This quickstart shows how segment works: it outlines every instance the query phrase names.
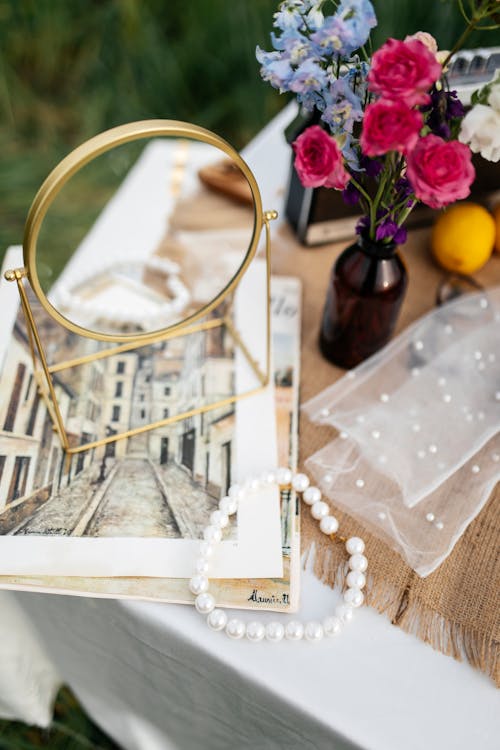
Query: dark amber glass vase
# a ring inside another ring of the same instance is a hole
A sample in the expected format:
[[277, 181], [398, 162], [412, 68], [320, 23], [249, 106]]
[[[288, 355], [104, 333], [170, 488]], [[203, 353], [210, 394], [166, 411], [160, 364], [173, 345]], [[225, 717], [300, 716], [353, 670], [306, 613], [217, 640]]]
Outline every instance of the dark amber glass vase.
[[373, 241], [360, 236], [357, 242], [345, 249], [339, 257], [333, 267], [326, 300], [320, 334], [320, 347], [323, 354], [332, 363], [345, 368], [352, 368], [384, 346], [392, 335], [407, 288], [407, 274], [405, 266], [398, 253], [396, 244]]

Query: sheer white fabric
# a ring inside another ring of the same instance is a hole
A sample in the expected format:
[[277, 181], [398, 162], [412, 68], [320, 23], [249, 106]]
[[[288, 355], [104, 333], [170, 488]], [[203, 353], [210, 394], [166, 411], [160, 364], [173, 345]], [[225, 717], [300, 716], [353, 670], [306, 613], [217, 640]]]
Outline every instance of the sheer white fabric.
[[338, 437], [307, 460], [308, 468], [325, 494], [337, 505], [362, 520], [400, 552], [415, 571], [422, 576], [428, 575], [445, 559], [462, 533], [484, 504], [500, 474], [500, 286], [488, 292], [465, 296], [431, 312], [406, 330], [389, 345], [303, 406], [313, 422], [332, 425], [340, 431]]

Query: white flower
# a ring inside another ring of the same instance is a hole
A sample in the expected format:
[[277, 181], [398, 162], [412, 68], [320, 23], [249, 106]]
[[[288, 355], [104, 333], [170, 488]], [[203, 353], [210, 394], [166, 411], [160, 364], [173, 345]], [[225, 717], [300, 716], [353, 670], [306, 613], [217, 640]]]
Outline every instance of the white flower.
[[492, 85], [490, 93], [488, 98], [488, 102], [489, 106], [493, 108], [496, 112], [500, 112], [500, 81]]
[[419, 31], [414, 34], [406, 36], [405, 41], [412, 40], [416, 40], [422, 42], [432, 54], [437, 55], [438, 49], [437, 43], [434, 37], [430, 33], [423, 31]]
[[460, 141], [469, 145], [471, 149], [474, 153], [479, 153], [488, 161], [496, 162], [500, 160], [500, 109], [496, 108], [497, 100], [500, 96], [494, 98], [495, 104], [495, 108], [481, 104], [477, 104], [467, 113], [462, 122], [459, 137]]

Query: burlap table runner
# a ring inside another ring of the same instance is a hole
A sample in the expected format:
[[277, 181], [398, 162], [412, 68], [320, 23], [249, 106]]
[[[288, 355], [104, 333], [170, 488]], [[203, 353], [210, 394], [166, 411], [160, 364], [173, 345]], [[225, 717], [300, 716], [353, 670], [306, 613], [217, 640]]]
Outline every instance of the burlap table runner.
[[[335, 512], [346, 535], [359, 534], [365, 538], [370, 565], [367, 603], [390, 618], [392, 623], [416, 635], [437, 649], [458, 659], [464, 658], [487, 673], [500, 685], [498, 657], [500, 636], [498, 600], [500, 577], [500, 557], [498, 553], [500, 528], [498, 505], [500, 491], [498, 485], [485, 507], [470, 525], [445, 562], [426, 579], [419, 578], [403, 560], [382, 541], [367, 533], [359, 523], [336, 508]], [[331, 266], [348, 242], [317, 248], [305, 248], [297, 243], [288, 228], [282, 227], [273, 244], [273, 272], [299, 276], [303, 283], [302, 351], [301, 364], [301, 403], [307, 401], [342, 375], [343, 371], [322, 359], [317, 344], [318, 332]], [[429, 230], [412, 231], [402, 253], [408, 267], [409, 286], [398, 325], [398, 331], [434, 307], [439, 282], [444, 273], [434, 265], [429, 253]], [[314, 569], [317, 576], [331, 585], [335, 584], [344, 556], [342, 546], [331, 544], [320, 531], [316, 522], [305, 512], [302, 516], [302, 543], [304, 552], [311, 549], [314, 543]], [[302, 414], [300, 420], [299, 460], [302, 466], [308, 457], [331, 440], [335, 433], [331, 428], [314, 425]], [[475, 278], [485, 286], [500, 284], [500, 256], [495, 256]]]
[[[486, 672], [500, 685], [498, 658], [500, 634], [498, 611], [498, 594], [500, 579], [500, 562], [498, 551], [500, 520], [497, 501], [500, 493], [498, 485], [485, 507], [471, 524], [446, 561], [426, 579], [419, 578], [403, 560], [381, 540], [365, 531], [360, 524], [335, 508], [345, 535], [361, 534], [366, 540], [370, 569], [367, 591], [367, 603], [390, 618], [392, 623], [416, 635], [437, 649], [458, 659], [466, 658], [471, 664]], [[272, 252], [273, 273], [300, 277], [303, 284], [302, 339], [300, 398], [303, 404], [342, 375], [343, 371], [327, 362], [320, 354], [317, 343], [320, 321], [331, 268], [336, 258], [349, 243], [345, 241], [317, 248], [305, 248], [297, 242], [289, 228], [284, 225], [274, 235]], [[408, 267], [409, 285], [397, 329], [400, 330], [434, 307], [438, 286], [444, 274], [432, 261], [429, 251], [429, 230], [412, 230], [402, 253]], [[243, 225], [249, 221], [248, 210], [220, 196], [202, 190], [195, 200], [179, 201], [167, 235], [157, 252], [168, 255], [171, 250], [168, 238], [172, 230], [221, 227], [221, 216], [225, 217], [228, 227]], [[341, 545], [332, 545], [309, 515], [304, 513], [302, 517], [302, 547], [305, 552], [314, 550], [314, 571], [319, 578], [330, 585], [341, 584], [341, 573], [344, 551]], [[301, 414], [299, 433], [299, 462], [302, 467], [306, 459], [332, 439], [335, 434], [334, 429], [313, 425]], [[485, 287], [500, 284], [500, 255], [492, 258], [476, 278]]]

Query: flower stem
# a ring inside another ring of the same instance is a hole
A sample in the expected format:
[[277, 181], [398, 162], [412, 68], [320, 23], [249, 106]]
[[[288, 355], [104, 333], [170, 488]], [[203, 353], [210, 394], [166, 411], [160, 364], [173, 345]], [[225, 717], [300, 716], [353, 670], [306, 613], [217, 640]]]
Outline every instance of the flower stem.
[[480, 19], [473, 17], [470, 21], [468, 25], [463, 32], [442, 64], [443, 71], [445, 70], [448, 64], [453, 56], [457, 51], [461, 49], [466, 40], [469, 36], [474, 30], [478, 23]]
[[417, 205], [418, 201], [414, 199], [411, 205], [406, 208], [401, 214], [397, 223], [397, 227], [401, 227], [406, 220], [408, 216], [416, 205]]
[[354, 186], [363, 196], [367, 202], [370, 207], [370, 211], [371, 210], [372, 204], [372, 200], [368, 193], [367, 192], [360, 183], [351, 176], [351, 181]]

